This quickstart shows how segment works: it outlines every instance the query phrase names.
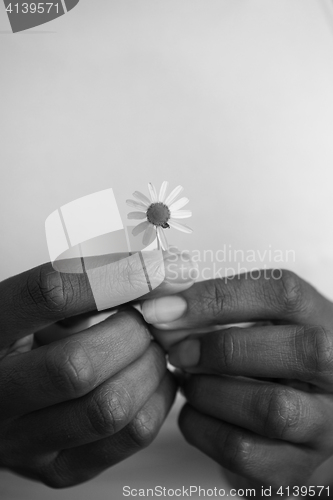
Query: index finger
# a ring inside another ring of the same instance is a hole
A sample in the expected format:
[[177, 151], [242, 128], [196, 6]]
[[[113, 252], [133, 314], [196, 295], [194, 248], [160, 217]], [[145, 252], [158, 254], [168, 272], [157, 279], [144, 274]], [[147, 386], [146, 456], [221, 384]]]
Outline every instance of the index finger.
[[[8, 279], [0, 283], [0, 302], [2, 306], [2, 313], [0, 317], [0, 346], [10, 344], [19, 338], [42, 329], [61, 320], [96, 310], [96, 297], [99, 305], [105, 305], [100, 310], [112, 308], [135, 299], [147, 296], [177, 293], [192, 285], [191, 271], [193, 264], [190, 259], [186, 260], [180, 258], [177, 254], [166, 252], [161, 256], [146, 252], [144, 257], [135, 255], [114, 262], [106, 256], [100, 256], [88, 272], [64, 273], [55, 270], [50, 263], [38, 267]], [[94, 278], [91, 274], [96, 271]]]
[[312, 325], [321, 325], [330, 329], [332, 321], [333, 304], [310, 285], [292, 272], [287, 270], [266, 270], [242, 274], [231, 278], [220, 278], [196, 283], [193, 287], [174, 297], [146, 301], [143, 306], [143, 313], [146, 321], [164, 330], [188, 329], [205, 325], [218, 325], [267, 320], [278, 322], [298, 323]]
[[330, 368], [333, 358], [332, 354], [333, 338], [331, 333], [321, 327], [293, 325], [275, 325], [245, 328], [233, 327], [209, 333], [200, 337], [187, 339], [173, 346], [169, 352], [169, 362], [175, 366], [196, 374], [204, 374], [238, 376], [255, 378], [296, 380], [315, 385], [330, 392], [332, 391], [333, 374]]

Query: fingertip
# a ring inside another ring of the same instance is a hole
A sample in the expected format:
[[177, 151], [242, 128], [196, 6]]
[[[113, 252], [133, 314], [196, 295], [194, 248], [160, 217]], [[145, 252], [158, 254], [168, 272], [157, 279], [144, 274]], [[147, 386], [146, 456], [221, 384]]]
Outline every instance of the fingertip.
[[180, 295], [174, 295], [172, 296], [167, 296], [145, 301], [142, 305], [142, 311], [145, 321], [152, 324], [158, 324], [170, 321], [171, 322], [176, 320], [182, 317], [185, 313], [187, 309], [187, 303], [184, 297]]
[[179, 368], [188, 368], [196, 366], [199, 362], [200, 358], [201, 344], [198, 339], [188, 339], [172, 347], [169, 352], [169, 362], [173, 365]]

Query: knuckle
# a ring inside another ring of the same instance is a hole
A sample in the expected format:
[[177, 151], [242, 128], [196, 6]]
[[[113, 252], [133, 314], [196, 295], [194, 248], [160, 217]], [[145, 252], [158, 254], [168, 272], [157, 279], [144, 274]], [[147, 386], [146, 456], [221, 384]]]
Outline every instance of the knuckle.
[[95, 379], [94, 367], [90, 358], [82, 344], [76, 340], [69, 340], [68, 342], [60, 344], [53, 348], [52, 347], [47, 350], [45, 359], [46, 369], [49, 381], [53, 389], [64, 396], [70, 398], [77, 398], [87, 393], [94, 387]]
[[223, 368], [227, 370], [227, 371], [233, 367], [235, 356], [235, 341], [232, 327], [217, 334], [217, 352]]
[[[301, 421], [301, 404], [300, 399], [296, 392], [291, 389], [283, 387], [272, 388], [274, 389], [268, 388], [268, 395], [266, 390], [261, 392], [258, 403], [259, 403], [259, 407], [265, 408], [264, 425], [264, 430], [267, 437], [287, 440], [299, 428]], [[268, 404], [262, 404], [268, 397]]]
[[234, 472], [245, 475], [252, 469], [252, 460], [254, 443], [252, 441], [251, 437], [240, 429], [231, 429], [228, 433], [223, 443], [223, 455], [225, 458], [227, 468]]
[[131, 416], [133, 404], [131, 396], [124, 387], [118, 386], [111, 387], [109, 386], [106, 392], [95, 395], [87, 408], [87, 417], [93, 431], [100, 437], [110, 436], [116, 433], [127, 424]]
[[50, 264], [39, 267], [38, 271], [29, 275], [27, 281], [25, 295], [32, 304], [52, 312], [61, 312], [67, 309], [73, 301], [74, 297], [73, 287], [71, 282], [65, 274], [62, 274], [54, 270]]
[[302, 312], [306, 310], [307, 304], [305, 298], [305, 294], [303, 281], [293, 272], [289, 270], [282, 270], [279, 280], [281, 288], [280, 295], [284, 312], [292, 314], [296, 312]]
[[[210, 315], [213, 319], [221, 315], [221, 312], [232, 306], [237, 299], [236, 297], [230, 297], [230, 291], [227, 292], [227, 287], [226, 287], [222, 278], [217, 278], [203, 283], [202, 288], [202, 292], [200, 296], [200, 309], [202, 309], [202, 305], [204, 305], [204, 309], [208, 310]], [[198, 305], [194, 304], [194, 308]]]
[[313, 379], [333, 380], [332, 374], [333, 372], [333, 343], [332, 334], [324, 328], [320, 326], [310, 326], [304, 328], [304, 333], [302, 341], [304, 348], [303, 350], [304, 354], [304, 360], [301, 362], [305, 365], [310, 377], [309, 382]]

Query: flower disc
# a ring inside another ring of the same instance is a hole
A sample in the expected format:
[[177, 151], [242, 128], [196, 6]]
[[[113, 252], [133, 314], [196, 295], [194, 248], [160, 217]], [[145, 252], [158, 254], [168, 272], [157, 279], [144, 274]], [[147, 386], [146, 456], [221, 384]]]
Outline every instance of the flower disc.
[[147, 220], [152, 224], [156, 226], [168, 227], [167, 223], [171, 216], [169, 208], [163, 203], [162, 202], [158, 202], [150, 205], [147, 211]]

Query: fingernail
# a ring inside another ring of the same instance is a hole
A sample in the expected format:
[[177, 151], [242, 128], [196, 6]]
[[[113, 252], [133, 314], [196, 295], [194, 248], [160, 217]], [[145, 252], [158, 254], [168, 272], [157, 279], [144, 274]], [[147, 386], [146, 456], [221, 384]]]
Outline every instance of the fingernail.
[[187, 303], [183, 297], [174, 295], [176, 296], [168, 296], [155, 299], [147, 300], [143, 303], [142, 307], [142, 311], [144, 318], [147, 323], [157, 323], [170, 322], [180, 318], [185, 312], [187, 308]]
[[165, 282], [172, 284], [182, 284], [195, 281], [198, 276], [198, 264], [191, 260], [190, 254], [184, 252], [181, 254], [175, 254], [171, 257], [166, 258], [164, 262], [165, 268]]
[[169, 353], [169, 362], [173, 365], [180, 368], [187, 368], [196, 366], [199, 362], [200, 356], [200, 340], [186, 340], [182, 342], [176, 346], [171, 349]]
[[181, 252], [181, 250], [175, 245], [169, 245], [168, 249], [164, 251], [164, 253], [166, 257], [175, 255], [179, 255]]

